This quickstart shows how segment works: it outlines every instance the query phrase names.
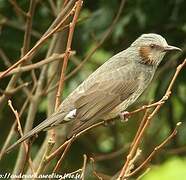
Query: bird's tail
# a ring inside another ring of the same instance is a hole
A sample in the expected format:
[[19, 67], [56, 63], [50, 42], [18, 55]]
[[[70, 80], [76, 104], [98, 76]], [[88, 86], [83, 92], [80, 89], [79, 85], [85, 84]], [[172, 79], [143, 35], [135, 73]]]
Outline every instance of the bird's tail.
[[61, 113], [57, 113], [53, 115], [45, 120], [37, 126], [30, 131], [24, 135], [16, 142], [7, 148], [4, 153], [8, 153], [9, 152], [18, 145], [29, 138], [33, 136], [41, 131], [46, 130], [44, 129], [48, 129], [54, 126], [55, 126], [56, 121], [60, 121], [59, 120], [63, 121], [63, 119], [65, 115], [66, 114]]

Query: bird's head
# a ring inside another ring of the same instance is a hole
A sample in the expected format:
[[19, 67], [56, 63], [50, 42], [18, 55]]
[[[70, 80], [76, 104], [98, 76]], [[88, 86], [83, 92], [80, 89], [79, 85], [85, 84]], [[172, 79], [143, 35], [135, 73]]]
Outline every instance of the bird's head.
[[131, 44], [131, 47], [137, 49], [137, 52], [140, 58], [140, 62], [149, 65], [153, 65], [158, 66], [161, 61], [166, 53], [167, 52], [174, 50], [178, 50], [181, 51], [181, 49], [177, 47], [168, 45], [168, 44], [164, 38], [160, 35], [152, 33], [148, 33], [150, 34], [144, 34], [142, 35]]

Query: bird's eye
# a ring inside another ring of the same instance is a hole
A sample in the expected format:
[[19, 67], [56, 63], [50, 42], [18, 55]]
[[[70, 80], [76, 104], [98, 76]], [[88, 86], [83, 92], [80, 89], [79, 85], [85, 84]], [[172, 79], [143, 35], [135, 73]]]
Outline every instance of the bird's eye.
[[156, 46], [153, 44], [151, 44], [150, 47], [153, 48]]

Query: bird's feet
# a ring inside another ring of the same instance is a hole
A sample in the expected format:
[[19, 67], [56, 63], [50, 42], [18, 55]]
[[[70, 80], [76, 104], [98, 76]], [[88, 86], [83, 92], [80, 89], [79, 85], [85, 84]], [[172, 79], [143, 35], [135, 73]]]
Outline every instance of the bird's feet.
[[130, 116], [130, 113], [127, 111], [122, 111], [124, 112], [120, 112], [119, 115], [122, 123], [123, 122], [127, 122]]

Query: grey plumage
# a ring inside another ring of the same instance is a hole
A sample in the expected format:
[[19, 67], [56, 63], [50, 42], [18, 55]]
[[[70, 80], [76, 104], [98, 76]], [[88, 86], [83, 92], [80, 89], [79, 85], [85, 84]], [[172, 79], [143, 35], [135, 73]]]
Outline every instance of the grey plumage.
[[97, 122], [101, 119], [104, 120], [110, 119], [116, 117], [119, 113], [123, 111], [139, 97], [151, 81], [159, 64], [168, 50], [181, 50], [173, 46], [169, 46], [166, 41], [162, 36], [155, 34], [144, 34], [131, 44], [129, 48], [117, 54], [111, 58], [101, 66], [93, 73], [78, 87], [65, 99], [54, 114], [22, 137], [14, 144], [7, 149], [7, 152], [23, 141], [43, 130], [47, 128], [51, 128], [63, 123], [68, 122], [66, 118], [74, 109], [76, 113], [73, 119], [69, 119], [73, 124], [73, 128], [69, 135], [70, 136], [79, 132]]

